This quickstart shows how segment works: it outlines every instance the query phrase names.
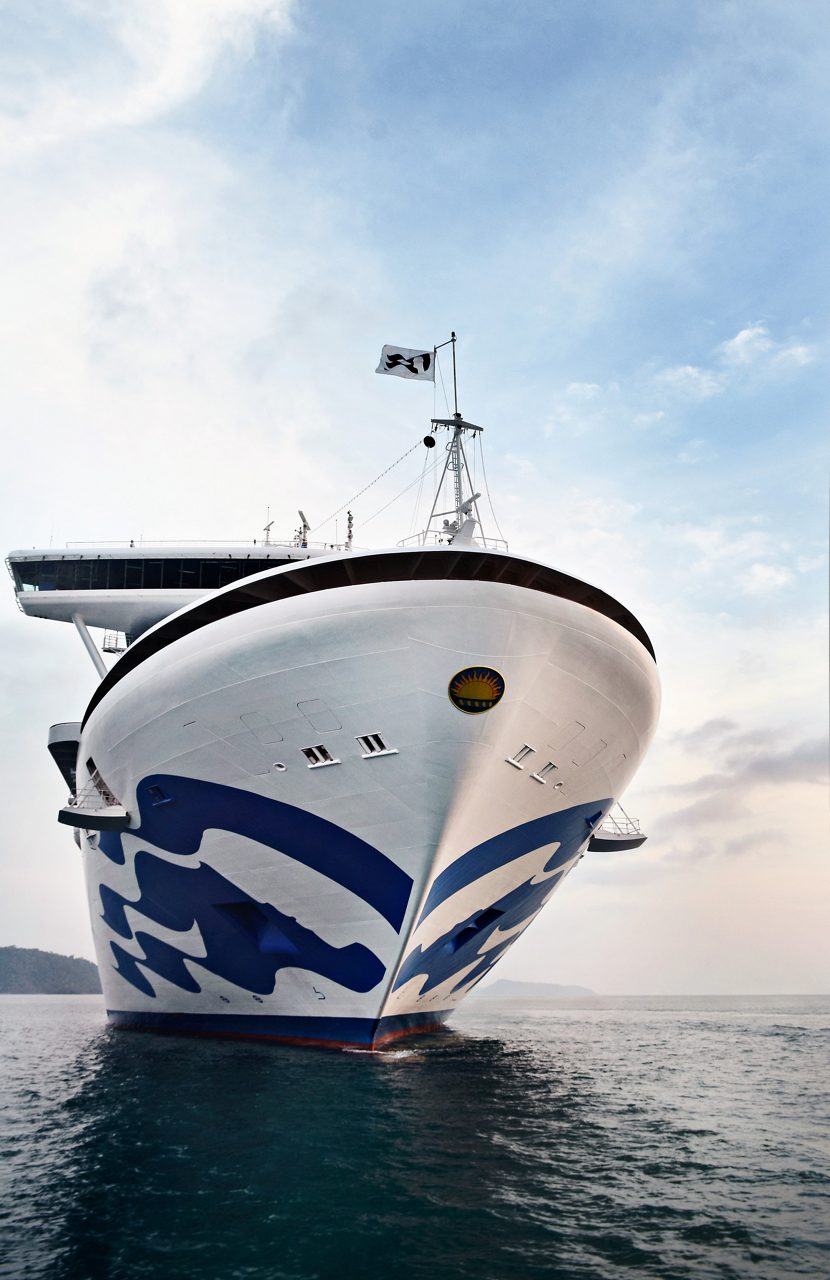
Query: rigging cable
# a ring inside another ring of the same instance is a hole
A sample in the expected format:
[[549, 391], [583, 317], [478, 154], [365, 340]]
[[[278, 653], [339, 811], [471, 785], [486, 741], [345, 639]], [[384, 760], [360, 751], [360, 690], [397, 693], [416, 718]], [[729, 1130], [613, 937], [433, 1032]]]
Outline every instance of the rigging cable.
[[436, 353], [435, 361], [438, 371], [441, 383], [441, 386], [445, 402], [447, 417], [449, 418], [450, 414], [448, 398], [444, 381], [439, 358]]
[[[396, 502], [417, 484], [422, 483], [425, 478], [425, 472], [409, 484], [387, 503], [365, 520], [355, 527], [362, 528]], [[437, 466], [438, 460], [436, 459], [429, 471], [434, 472]]]
[[497, 519], [494, 508], [487, 479], [486, 469], [484, 459], [483, 446], [479, 435], [478, 441], [482, 472], [483, 479], [491, 514], [497, 530], [502, 541], [506, 543], [504, 536]]
[[358, 499], [414, 451], [423, 442], [419, 440], [361, 490], [325, 519], [308, 532], [317, 532], [330, 521], [353, 504]]
[[415, 529], [422, 496], [423, 486], [429, 460], [429, 450], [425, 448], [424, 462], [420, 478], [420, 482], [415, 501], [409, 532], [410, 537], [415, 533]]

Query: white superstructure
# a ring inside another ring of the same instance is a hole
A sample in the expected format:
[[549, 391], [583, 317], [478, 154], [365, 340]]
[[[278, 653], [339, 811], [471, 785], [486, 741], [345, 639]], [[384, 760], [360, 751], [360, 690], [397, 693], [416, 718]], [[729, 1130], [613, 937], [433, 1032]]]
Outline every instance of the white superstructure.
[[[23, 612], [75, 623], [103, 675], [82, 723], [54, 726], [49, 746], [73, 793], [60, 813], [81, 846], [102, 984], [111, 1021], [123, 1026], [372, 1045], [394, 1035], [439, 1024], [528, 924], [585, 850], [642, 759], [657, 720], [659, 689], [652, 646], [636, 618], [604, 592], [482, 539], [477, 499], [466, 479], [464, 438], [480, 430], [456, 416], [434, 420], [431, 439], [447, 437], [442, 479], [427, 527], [411, 544], [374, 553], [308, 545], [308, 522], [292, 542], [209, 549], [174, 545], [16, 552], [8, 559]], [[124, 635], [125, 650], [107, 670], [89, 635], [90, 625]]]

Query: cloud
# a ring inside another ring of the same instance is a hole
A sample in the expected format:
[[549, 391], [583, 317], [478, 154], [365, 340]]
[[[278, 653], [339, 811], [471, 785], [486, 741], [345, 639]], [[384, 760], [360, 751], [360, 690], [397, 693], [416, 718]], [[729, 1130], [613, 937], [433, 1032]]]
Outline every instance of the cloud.
[[653, 380], [658, 387], [679, 398], [700, 400], [709, 398], [723, 392], [723, 382], [715, 372], [692, 365], [679, 365], [662, 370]]
[[743, 570], [748, 559], [753, 559], [770, 551], [770, 535], [763, 529], [741, 527], [741, 523], [733, 519], [726, 518], [719, 520], [713, 519], [706, 523], [685, 523], [674, 526], [672, 531], [675, 542], [693, 549], [698, 555], [690, 567], [693, 573], [709, 574], [716, 568], [726, 569], [732, 574]]
[[674, 740], [682, 744], [687, 750], [694, 751], [708, 747], [713, 743], [721, 741], [725, 735], [735, 732], [739, 726], [735, 720], [725, 717], [719, 717], [708, 720], [693, 730], [680, 732], [674, 735]]
[[573, 382], [566, 387], [566, 395], [572, 398], [585, 401], [593, 399], [601, 393], [601, 386], [595, 383]]
[[707, 795], [676, 811], [669, 817], [663, 817], [656, 828], [664, 839], [671, 831], [685, 831], [691, 828], [713, 826], [720, 828], [725, 823], [743, 819], [749, 816], [743, 796], [737, 788], [731, 788], [720, 793]]
[[746, 365], [752, 363], [773, 349], [775, 345], [770, 338], [767, 328], [763, 325], [757, 324], [743, 329], [731, 339], [721, 343], [717, 350], [724, 362], [731, 365]]
[[785, 566], [759, 562], [755, 562], [749, 567], [748, 574], [743, 586], [743, 591], [749, 595], [761, 595], [777, 590], [793, 581], [794, 575], [792, 571]]
[[804, 783], [814, 785], [826, 784], [828, 771], [828, 743], [821, 739], [812, 739], [801, 742], [791, 749], [786, 749], [776, 752], [758, 753], [747, 758], [742, 752], [727, 756], [725, 763], [727, 768], [733, 770], [736, 778], [748, 785], [781, 785], [789, 783]]
[[803, 367], [813, 362], [816, 357], [816, 348], [800, 342], [779, 342], [773, 339], [767, 327], [759, 322], [740, 330], [733, 338], [720, 344], [715, 352], [724, 364], [733, 368], [772, 364], [779, 367]]
[[[714, 848], [726, 852], [744, 852], [756, 835], [755, 830], [735, 837], [730, 841], [723, 839], [730, 823], [751, 821], [756, 812], [755, 798], [760, 787], [766, 799], [771, 788], [778, 790], [794, 785], [827, 785], [828, 751], [826, 741], [810, 740], [798, 744], [790, 750], [757, 753], [735, 752], [724, 757], [721, 769], [691, 780], [669, 786], [666, 790], [677, 795], [692, 795], [697, 797], [685, 806], [664, 811], [650, 832], [653, 840], [664, 845], [674, 844], [677, 833], [712, 827]], [[713, 721], [697, 730], [700, 742], [725, 736], [717, 727], [729, 721]]]
[[815, 347], [797, 343], [793, 343], [779, 349], [775, 355], [775, 363], [784, 366], [790, 365], [800, 368], [813, 363], [817, 356], [817, 351]]
[[106, 0], [91, 12], [83, 5], [60, 8], [48, 35], [52, 42], [64, 41], [75, 57], [68, 56], [60, 67], [43, 67], [43, 33], [35, 29], [32, 36], [41, 60], [17, 46], [7, 55], [26, 67], [28, 74], [7, 77], [6, 113], [0, 120], [0, 152], [13, 155], [113, 128], [148, 124], [191, 99], [204, 87], [221, 55], [227, 50], [243, 55], [252, 51], [256, 32], [266, 26], [285, 33], [289, 28], [292, 0], [167, 0], [136, 0], [128, 5]]
[[754, 853], [763, 847], [781, 847], [785, 842], [782, 832], [774, 829], [763, 829], [761, 830], [753, 830], [744, 835], [728, 841], [721, 847], [720, 852], [729, 857], [742, 856], [748, 853]]
[[[711, 798], [714, 793], [732, 790], [744, 791], [755, 786], [779, 786], [792, 783], [818, 785], [826, 782], [828, 767], [828, 744], [820, 738], [803, 741], [792, 748], [775, 751], [752, 751], [747, 748], [735, 751], [732, 744], [726, 744], [720, 770], [684, 782], [671, 785], [668, 790], [678, 793], [702, 793]], [[698, 740], [698, 745], [705, 744], [708, 738], [705, 734]], [[709, 734], [708, 741], [718, 736]], [[703, 726], [699, 734], [708, 727]], [[695, 738], [694, 732], [688, 737]]]
[[[663, 369], [652, 375], [648, 387], [650, 394], [667, 395], [678, 404], [702, 402], [759, 378], [770, 379], [807, 366], [817, 360], [818, 348], [795, 340], [784, 342], [775, 339], [764, 324], [754, 323], [742, 329], [732, 338], [720, 343], [712, 350], [710, 362], [703, 364], [678, 364]], [[647, 422], [656, 418], [656, 412], [638, 414], [635, 420]], [[687, 462], [697, 459], [681, 455], [681, 461]]]
[[[704, 827], [714, 811], [710, 809], [706, 820], [695, 821], [694, 815], [690, 823], [686, 817], [680, 824], [680, 814], [676, 815], [679, 822], [665, 842], [672, 846], [658, 864], [653, 863], [642, 869], [653, 877], [656, 872], [674, 872], [707, 859], [738, 858], [769, 848], [779, 849], [786, 846], [786, 834], [774, 828], [752, 829], [732, 839], [727, 840], [702, 834], [696, 827]], [[720, 824], [738, 819], [745, 825], [746, 810], [728, 803], [712, 819]], [[685, 839], [685, 830], [690, 827], [695, 831], [691, 839]], [[678, 830], [684, 832], [684, 837], [679, 843], [676, 838]]]
[[697, 437], [689, 440], [685, 447], [677, 455], [679, 462], [684, 465], [693, 465], [700, 464], [704, 459], [704, 453], [706, 446], [706, 441], [702, 438]]
[[795, 568], [798, 573], [808, 573], [824, 566], [827, 558], [824, 553], [813, 556], [797, 556], [795, 562]]

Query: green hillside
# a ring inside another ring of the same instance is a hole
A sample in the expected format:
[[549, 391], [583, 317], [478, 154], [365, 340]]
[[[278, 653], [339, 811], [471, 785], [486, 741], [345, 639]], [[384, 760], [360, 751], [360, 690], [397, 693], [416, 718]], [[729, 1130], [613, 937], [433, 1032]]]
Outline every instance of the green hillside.
[[96, 965], [85, 959], [72, 956], [65, 956], [36, 949], [8, 946], [0, 948], [0, 994], [83, 994], [100, 993], [101, 987]]

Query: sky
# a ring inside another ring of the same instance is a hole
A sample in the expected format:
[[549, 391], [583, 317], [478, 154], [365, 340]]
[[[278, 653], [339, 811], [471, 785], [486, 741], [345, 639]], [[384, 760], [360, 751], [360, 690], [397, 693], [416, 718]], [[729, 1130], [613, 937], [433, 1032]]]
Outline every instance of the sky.
[[[75, 541], [252, 538], [273, 518], [275, 535], [291, 535], [301, 506], [314, 527], [411, 447], [445, 405], [441, 388], [373, 376], [382, 343], [430, 347], [457, 331], [460, 409], [483, 427], [492, 503], [511, 549], [598, 584], [638, 615], [656, 646], [665, 699], [657, 738], [622, 803], [650, 835], [639, 852], [588, 856], [500, 966], [496, 976], [587, 985], [603, 993], [827, 992], [830, 988], [827, 753], [828, 175], [830, 32], [824, 0], [672, 3], [605, 0], [425, 0], [417, 8], [332, 0], [53, 0], [42, 6], [11, 0], [0, 10], [0, 393], [4, 447], [0, 523], [5, 550]], [[81, 718], [97, 677], [72, 628], [21, 616], [10, 583], [0, 599], [0, 765], [7, 780], [0, 847], [0, 942], [93, 956], [80, 864], [71, 834], [54, 820], [65, 790], [45, 747], [50, 723]], [[412, 488], [422, 462], [417, 451], [354, 503], [357, 545], [390, 546], [413, 525]], [[344, 536], [332, 521], [317, 536]]]

